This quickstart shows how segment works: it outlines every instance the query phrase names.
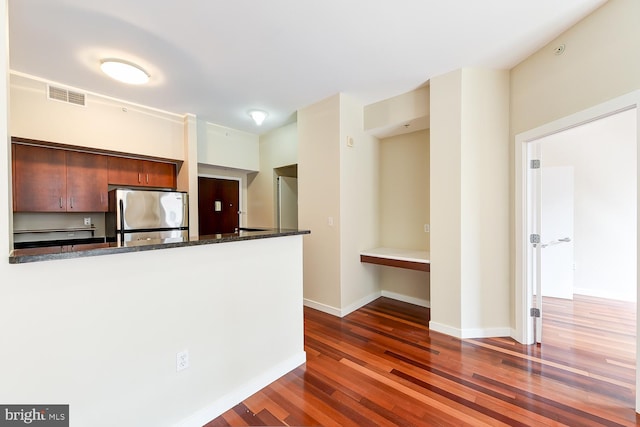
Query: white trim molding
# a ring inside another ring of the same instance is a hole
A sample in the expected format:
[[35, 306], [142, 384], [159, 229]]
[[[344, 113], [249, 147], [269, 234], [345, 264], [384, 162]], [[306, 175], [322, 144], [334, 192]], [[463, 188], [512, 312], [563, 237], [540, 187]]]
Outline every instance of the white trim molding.
[[306, 362], [306, 353], [303, 351], [273, 367], [244, 385], [231, 391], [221, 398], [190, 416], [174, 425], [174, 427], [201, 427], [228, 410], [278, 379]]

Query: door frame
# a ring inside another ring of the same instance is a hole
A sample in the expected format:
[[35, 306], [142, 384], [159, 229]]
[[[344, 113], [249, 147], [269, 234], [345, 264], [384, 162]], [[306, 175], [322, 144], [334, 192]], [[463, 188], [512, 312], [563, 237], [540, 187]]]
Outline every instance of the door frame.
[[[529, 242], [529, 214], [532, 206], [528, 196], [530, 176], [527, 172], [529, 163], [532, 158], [531, 147], [537, 145], [531, 143], [543, 137], [575, 127], [621, 112], [636, 108], [636, 126], [637, 164], [640, 165], [640, 90], [635, 91], [519, 134], [515, 138], [515, 204], [514, 208], [515, 248], [515, 272], [514, 305], [515, 323], [512, 338], [523, 344], [533, 344], [535, 340], [533, 322], [529, 314], [533, 284], [531, 278], [530, 258], [532, 246]], [[635, 408], [636, 412], [640, 412], [640, 355], [640, 340], [636, 339], [636, 401]], [[640, 300], [640, 275], [637, 275], [636, 291], [637, 295], [636, 300]], [[638, 226], [637, 240], [640, 244], [640, 214], [637, 219]], [[636, 316], [636, 327], [640, 331], [640, 317]], [[640, 208], [640, 198], [637, 194], [636, 198], [637, 208]], [[637, 181], [640, 185], [640, 166], [637, 172]], [[640, 251], [637, 253], [636, 268], [640, 261]]]
[[[543, 137], [591, 122], [617, 113], [636, 108], [637, 118], [637, 126], [636, 135], [638, 148], [640, 146], [640, 89], [560, 119], [548, 123], [533, 129], [515, 135], [515, 204], [514, 208], [515, 248], [515, 274], [514, 305], [515, 323], [512, 336], [516, 341], [525, 344], [533, 344], [535, 340], [533, 322], [529, 314], [534, 285], [531, 272], [532, 246], [529, 242], [529, 236], [531, 232], [529, 215], [532, 208], [532, 203], [528, 196], [530, 187], [532, 183], [528, 173], [530, 160], [533, 159], [533, 142]], [[636, 410], [640, 408], [639, 393], [637, 393]], [[640, 376], [637, 376], [637, 389], [640, 390]], [[640, 168], [637, 179], [640, 183]], [[640, 148], [637, 155], [640, 159]], [[640, 196], [638, 202], [640, 208]], [[637, 282], [640, 283], [640, 275]], [[636, 370], [640, 373], [637, 365]], [[638, 254], [640, 261], [640, 250]]]
[[202, 173], [198, 173], [197, 177], [210, 178], [217, 179], [238, 181], [239, 202], [238, 209], [240, 213], [238, 218], [239, 222], [238, 223], [240, 228], [246, 226], [243, 222], [243, 214], [245, 214], [243, 207], [243, 178], [241, 177], [228, 176], [212, 174]]

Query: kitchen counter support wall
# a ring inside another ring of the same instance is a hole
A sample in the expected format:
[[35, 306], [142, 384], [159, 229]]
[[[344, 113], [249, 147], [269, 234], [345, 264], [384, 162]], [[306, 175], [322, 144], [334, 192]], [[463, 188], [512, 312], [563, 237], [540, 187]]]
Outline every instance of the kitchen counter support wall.
[[[302, 254], [302, 235], [282, 237], [186, 247], [19, 265], [2, 264], [3, 282], [0, 295], [3, 352], [0, 375], [3, 379], [0, 400], [5, 403], [70, 403], [71, 425], [114, 426], [165, 425], [200, 426], [305, 361], [303, 337]], [[176, 353], [188, 349], [190, 362], [188, 369], [176, 373]]]

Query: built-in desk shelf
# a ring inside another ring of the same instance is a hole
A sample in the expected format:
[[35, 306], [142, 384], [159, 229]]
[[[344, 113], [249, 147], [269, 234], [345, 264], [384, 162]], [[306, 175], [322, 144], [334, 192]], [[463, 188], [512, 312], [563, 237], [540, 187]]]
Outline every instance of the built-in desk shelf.
[[361, 262], [369, 263], [428, 272], [430, 271], [430, 254], [426, 251], [420, 251], [400, 249], [394, 248], [380, 247], [360, 252], [360, 258]]

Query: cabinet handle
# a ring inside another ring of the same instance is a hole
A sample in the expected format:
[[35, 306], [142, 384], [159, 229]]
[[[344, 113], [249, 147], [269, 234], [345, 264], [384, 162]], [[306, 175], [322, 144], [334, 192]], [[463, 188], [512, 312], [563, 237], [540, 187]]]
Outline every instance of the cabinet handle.
[[74, 205], [73, 207], [74, 203], [74, 199], [72, 196], [70, 199], [70, 208], [73, 209]]
[[60, 208], [63, 208], [63, 199], [61, 196], [59, 199], [59, 204]]
[[147, 172], [146, 177], [146, 182], [148, 185], [149, 181], [149, 175]]

